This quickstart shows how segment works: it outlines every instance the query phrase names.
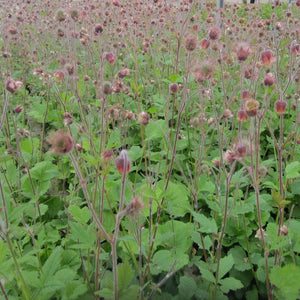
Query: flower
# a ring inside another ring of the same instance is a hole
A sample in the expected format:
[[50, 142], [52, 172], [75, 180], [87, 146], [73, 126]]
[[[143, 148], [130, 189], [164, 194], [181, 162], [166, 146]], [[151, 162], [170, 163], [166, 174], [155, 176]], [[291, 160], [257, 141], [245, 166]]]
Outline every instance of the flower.
[[202, 49], [206, 49], [210, 46], [210, 42], [209, 39], [205, 38], [203, 38], [200, 42], [200, 46]]
[[259, 106], [259, 102], [253, 99], [252, 99], [245, 101], [245, 106], [246, 112], [249, 117], [252, 117], [257, 115], [257, 113]]
[[51, 133], [49, 138], [47, 141], [50, 145], [51, 143], [51, 151], [56, 153], [60, 155], [67, 154], [73, 149], [74, 145], [74, 141], [69, 133], [62, 129], [59, 130], [59, 131]]
[[274, 84], [275, 80], [275, 78], [273, 74], [271, 73], [266, 73], [265, 77], [264, 78], [263, 82], [265, 86], [272, 86]]
[[220, 39], [221, 35], [221, 31], [220, 27], [216, 26], [214, 26], [210, 28], [208, 33], [211, 40], [216, 40]]
[[239, 112], [238, 110], [237, 117], [238, 121], [243, 122], [247, 121], [248, 117], [248, 116], [245, 110], [240, 110]]
[[287, 106], [287, 102], [283, 100], [277, 100], [275, 103], [275, 109], [278, 114], [282, 114], [285, 113], [286, 108]]
[[5, 89], [11, 93], [14, 93], [20, 89], [23, 83], [22, 81], [16, 81], [11, 78], [8, 78], [6, 82], [5, 88], [7, 88]]
[[262, 65], [266, 67], [270, 67], [276, 60], [276, 58], [275, 58], [272, 50], [265, 50], [261, 52], [260, 57], [260, 61]]
[[138, 197], [134, 197], [131, 202], [127, 205], [126, 210], [126, 214], [128, 214], [132, 216], [133, 217], [140, 214], [142, 209], [144, 208], [144, 206], [142, 200]]
[[143, 112], [139, 113], [138, 117], [138, 121], [140, 124], [141, 125], [148, 125], [150, 120], [150, 116], [147, 112], [141, 111]]
[[122, 150], [120, 153], [120, 156], [115, 159], [115, 163], [116, 167], [120, 174], [128, 173], [130, 170], [130, 164], [131, 164], [130, 160], [128, 156], [128, 152], [126, 150]]
[[236, 47], [235, 52], [237, 57], [240, 62], [245, 61], [247, 58], [249, 54], [250, 48], [246, 43], [239, 43]]
[[176, 94], [179, 90], [179, 87], [177, 83], [173, 83], [169, 85], [169, 90], [172, 94]]
[[197, 43], [197, 38], [194, 36], [188, 36], [185, 42], [185, 46], [186, 50], [190, 51], [194, 51], [196, 49]]

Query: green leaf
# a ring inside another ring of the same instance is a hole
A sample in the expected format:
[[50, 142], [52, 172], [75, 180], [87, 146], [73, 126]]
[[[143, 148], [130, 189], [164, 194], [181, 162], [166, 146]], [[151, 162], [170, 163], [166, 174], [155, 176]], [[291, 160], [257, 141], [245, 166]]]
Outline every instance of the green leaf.
[[210, 282], [215, 283], [216, 280], [212, 272], [206, 269], [200, 269], [201, 274], [204, 280], [206, 280]]
[[72, 235], [69, 237], [77, 243], [69, 246], [71, 247], [69, 248], [78, 249], [93, 249], [95, 248], [96, 236], [97, 238], [96, 233], [92, 232], [90, 228], [86, 225], [74, 222], [70, 222], [70, 227]]
[[129, 149], [128, 154], [129, 156], [132, 161], [136, 161], [136, 160], [140, 159], [143, 154], [143, 149], [139, 146], [133, 146]]
[[[181, 217], [185, 215], [189, 210], [190, 209], [190, 205], [188, 196], [189, 194], [187, 189], [183, 184], [179, 183], [174, 183], [170, 181], [166, 192], [166, 196], [165, 203], [167, 206], [168, 211], [174, 216], [177, 217]], [[160, 188], [163, 192], [164, 188], [164, 183], [165, 182], [161, 181], [157, 183], [157, 188]]]
[[120, 135], [120, 130], [117, 128], [116, 128], [112, 131], [111, 131], [109, 140], [108, 141], [107, 148], [112, 148], [117, 147], [117, 148], [121, 147], [122, 144], [120, 139], [121, 133]]
[[118, 265], [118, 293], [121, 293], [124, 289], [125, 291], [132, 280], [134, 275], [134, 271], [132, 270], [131, 265], [127, 262], [123, 263]]
[[237, 270], [242, 272], [247, 270], [251, 269], [251, 267], [248, 261], [247, 255], [246, 254], [243, 248], [239, 246], [235, 246], [235, 247], [230, 249], [228, 253], [228, 254], [232, 256], [234, 261], [234, 268]]
[[218, 282], [221, 284], [220, 288], [224, 293], [228, 293], [231, 290], [235, 291], [236, 290], [243, 288], [243, 285], [241, 281], [236, 279], [232, 277], [229, 277], [227, 278], [222, 279]]
[[298, 161], [294, 161], [288, 164], [287, 165], [285, 171], [285, 175], [286, 179], [290, 179], [295, 178], [300, 176], [300, 162]]
[[296, 195], [300, 195], [300, 180], [296, 181], [295, 181], [291, 183], [291, 190], [292, 194]]
[[182, 276], [184, 277], [180, 277], [180, 281], [178, 289], [179, 289], [179, 295], [181, 295], [182, 299], [191, 299], [195, 293], [197, 289], [197, 286], [195, 281], [192, 277]]
[[158, 139], [156, 138], [164, 139], [164, 136], [166, 132], [166, 121], [164, 120], [159, 120], [151, 122], [150, 122], [146, 128], [146, 131], [148, 139]]
[[68, 209], [69, 213], [73, 216], [74, 219], [79, 222], [85, 224], [91, 219], [91, 213], [88, 207], [84, 206], [86, 207], [81, 208], [75, 205], [70, 205]]
[[206, 192], [213, 193], [215, 192], [215, 184], [210, 180], [208, 178], [207, 174], [204, 173], [199, 176], [199, 186], [198, 190], [202, 192]]
[[270, 276], [270, 280], [272, 284], [273, 284], [280, 290], [278, 299], [282, 299], [293, 300], [299, 299], [300, 281], [300, 269], [299, 267], [292, 264], [288, 264], [281, 268], [279, 266], [275, 266], [275, 267], [271, 269]]
[[122, 300], [128, 300], [137, 299], [138, 292], [139, 290], [139, 286], [137, 285], [130, 285], [126, 290], [122, 290], [124, 291], [119, 295], [119, 299]]
[[41, 277], [43, 282], [46, 283], [49, 278], [60, 268], [61, 258], [63, 251], [62, 247], [59, 246], [54, 249], [43, 266], [42, 269], [42, 277]]
[[234, 260], [231, 254], [227, 256], [223, 258], [222, 257], [220, 261], [219, 274], [219, 278], [222, 278], [224, 276], [230, 271], [234, 264]]
[[217, 233], [218, 229], [215, 220], [212, 218], [210, 219], [205, 216], [202, 214], [194, 212], [192, 212], [194, 219], [197, 223], [198, 221], [200, 225], [200, 227], [199, 231], [203, 233]]

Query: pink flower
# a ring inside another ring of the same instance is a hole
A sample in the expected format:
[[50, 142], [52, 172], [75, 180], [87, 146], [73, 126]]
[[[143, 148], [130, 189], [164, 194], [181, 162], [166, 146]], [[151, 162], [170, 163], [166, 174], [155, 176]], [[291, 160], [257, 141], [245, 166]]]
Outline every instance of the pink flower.
[[265, 50], [261, 52], [260, 57], [260, 62], [261, 62], [263, 66], [268, 67], [270, 67], [276, 60], [276, 58], [275, 58], [272, 50]]
[[128, 154], [126, 150], [122, 150], [119, 157], [116, 158], [115, 163], [116, 167], [120, 174], [128, 173], [130, 170], [130, 158], [129, 160]]
[[11, 78], [8, 78], [7, 82], [6, 80], [6, 90], [7, 90], [11, 93], [15, 93], [16, 91], [20, 89], [23, 83], [22, 81], [16, 81]]

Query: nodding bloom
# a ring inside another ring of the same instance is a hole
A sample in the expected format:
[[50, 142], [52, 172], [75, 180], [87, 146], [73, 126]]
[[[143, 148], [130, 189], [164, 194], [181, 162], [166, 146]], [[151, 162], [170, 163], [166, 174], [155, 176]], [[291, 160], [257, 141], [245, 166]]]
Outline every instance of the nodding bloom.
[[245, 110], [240, 110], [239, 112], [238, 110], [237, 117], [238, 121], [243, 122], [247, 121], [248, 117], [248, 116]]
[[296, 55], [300, 54], [300, 44], [293, 44], [291, 48], [291, 50], [292, 54]]
[[271, 73], [266, 73], [266, 74], [264, 78], [263, 83], [266, 86], [272, 86], [274, 84], [275, 80], [275, 78], [273, 74]]
[[129, 158], [128, 156], [128, 152], [126, 150], [122, 150], [120, 153], [119, 158], [118, 156], [115, 160], [115, 163], [116, 167], [120, 174], [128, 173], [130, 171], [130, 167], [131, 163]]
[[106, 53], [105, 58], [108, 62], [109, 63], [113, 65], [115, 63], [116, 59], [113, 53]]
[[94, 32], [97, 33], [102, 33], [103, 32], [103, 28], [101, 24], [97, 23], [94, 25]]
[[262, 65], [266, 67], [270, 67], [276, 60], [276, 58], [275, 58], [272, 50], [265, 50], [261, 52], [260, 57], [260, 61]]
[[143, 125], [145, 126], [149, 124], [150, 120], [150, 116], [147, 112], [141, 111], [143, 112], [139, 113], [138, 118], [138, 122], [141, 124], [139, 125]]
[[236, 48], [235, 51], [237, 57], [240, 62], [244, 61], [248, 58], [250, 50], [250, 47], [245, 43], [239, 43]]
[[277, 100], [275, 103], [275, 109], [278, 114], [282, 114], [285, 113], [286, 108], [287, 106], [287, 102], [283, 100]]
[[197, 45], [197, 38], [194, 36], [188, 36], [185, 42], [185, 46], [186, 50], [190, 51], [194, 51], [196, 49]]
[[203, 38], [200, 42], [200, 47], [203, 49], [208, 49], [209, 45], [210, 47], [210, 43], [209, 39], [205, 38]]
[[220, 27], [216, 26], [214, 26], [210, 28], [208, 34], [211, 40], [217, 40], [221, 38], [221, 31]]
[[251, 97], [251, 95], [249, 91], [247, 90], [243, 90], [242, 93], [242, 99], [245, 100], [252, 98]]
[[20, 89], [23, 83], [22, 81], [16, 81], [11, 78], [8, 78], [7, 82], [6, 80], [6, 84], [5, 86], [6, 90], [10, 92], [10, 93], [14, 93]]
[[245, 101], [245, 107], [247, 115], [250, 117], [256, 116], [258, 111], [259, 106], [259, 102], [253, 99], [252, 99]]
[[59, 130], [59, 131], [51, 133], [49, 138], [47, 141], [50, 145], [51, 143], [51, 151], [56, 153], [60, 155], [66, 154], [70, 153], [74, 146], [74, 141], [71, 136], [68, 132], [62, 129]]
[[130, 74], [130, 70], [128, 68], [124, 68], [126, 69], [123, 69], [119, 71], [118, 72], [117, 74], [119, 78], [123, 78], [129, 75]]

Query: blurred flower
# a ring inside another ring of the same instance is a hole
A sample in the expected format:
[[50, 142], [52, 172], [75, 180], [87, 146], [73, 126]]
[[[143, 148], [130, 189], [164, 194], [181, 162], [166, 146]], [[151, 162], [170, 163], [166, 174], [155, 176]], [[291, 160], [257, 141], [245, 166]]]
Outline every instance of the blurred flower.
[[128, 152], [126, 150], [122, 150], [120, 154], [120, 156], [115, 159], [115, 163], [116, 167], [120, 174], [128, 173], [130, 170], [130, 164], [131, 164], [130, 160], [128, 156]]
[[172, 94], [176, 94], [179, 90], [179, 87], [177, 83], [173, 83], [169, 85], [169, 90]]
[[237, 115], [237, 119], [241, 122], [243, 122], [247, 121], [248, 117], [248, 116], [245, 110], [242, 110], [238, 111]]
[[208, 34], [211, 40], [217, 40], [221, 38], [221, 32], [222, 34], [220, 27], [216, 26], [214, 26], [210, 28]]
[[277, 100], [275, 103], [275, 109], [278, 114], [282, 114], [285, 113], [286, 108], [287, 106], [287, 102], [283, 100]]
[[247, 58], [249, 54], [250, 48], [246, 43], [239, 43], [236, 47], [235, 52], [237, 57], [240, 62], [245, 61]]
[[126, 210], [126, 214], [128, 214], [134, 217], [137, 215], [141, 214], [141, 211], [144, 207], [144, 205], [141, 198], [137, 197], [134, 197], [128, 205], [127, 204]]
[[264, 76], [263, 82], [265, 86], [272, 86], [274, 84], [275, 80], [275, 78], [273, 74], [271, 73], [266, 73], [265, 78]]
[[9, 93], [14, 93], [20, 89], [23, 83], [22, 81], [16, 81], [11, 78], [8, 78], [6, 82], [6, 86], [5, 86], [7, 91], [11, 92]]
[[60, 155], [70, 153], [74, 146], [74, 142], [70, 134], [64, 130], [62, 129], [59, 130], [51, 133], [49, 138], [47, 141], [50, 145], [51, 143], [51, 151], [56, 153]]
[[265, 50], [261, 52], [260, 57], [260, 61], [262, 65], [266, 67], [270, 67], [276, 60], [276, 58], [275, 58], [272, 50]]
[[113, 53], [106, 53], [105, 58], [108, 62], [109, 63], [113, 65], [115, 63], [116, 59]]
[[288, 227], [286, 225], [282, 225], [280, 228], [280, 235], [285, 235], [285, 237], [288, 233]]
[[250, 117], [256, 116], [258, 111], [259, 106], [259, 102], [253, 99], [252, 99], [245, 101], [245, 107], [247, 115]]
[[200, 42], [200, 47], [203, 49], [208, 49], [209, 45], [210, 47], [210, 43], [209, 39], [205, 38], [203, 38]]
[[256, 232], [255, 238], [257, 238], [261, 240], [262, 240], [262, 234], [264, 238], [265, 237], [267, 236], [267, 235], [264, 230], [263, 228], [261, 233], [261, 231], [259, 228]]
[[130, 70], [128, 68], [124, 68], [126, 69], [123, 69], [117, 72], [119, 73], [117, 74], [119, 78], [123, 78], [129, 75], [130, 74]]
[[148, 125], [150, 120], [150, 115], [148, 113], [143, 111], [144, 112], [139, 113], [138, 117], [138, 121], [140, 124], [141, 125]]
[[300, 54], [300, 44], [293, 44], [291, 48], [291, 50], [292, 54], [296, 55]]
[[194, 51], [196, 49], [197, 45], [197, 40], [196, 36], [189, 36], [186, 38], [185, 45], [186, 50], [190, 51]]
[[14, 108], [14, 112], [17, 114], [21, 113], [24, 109], [25, 108], [21, 105], [19, 105]]

